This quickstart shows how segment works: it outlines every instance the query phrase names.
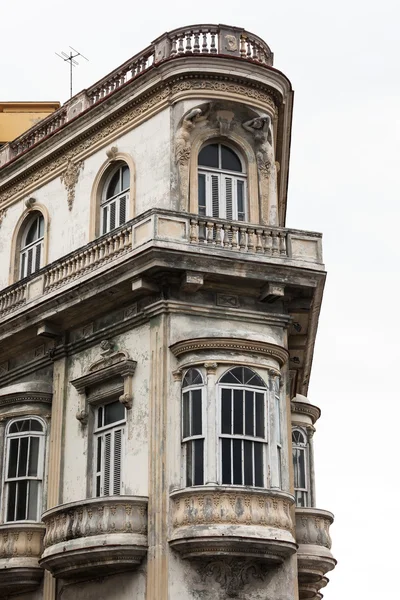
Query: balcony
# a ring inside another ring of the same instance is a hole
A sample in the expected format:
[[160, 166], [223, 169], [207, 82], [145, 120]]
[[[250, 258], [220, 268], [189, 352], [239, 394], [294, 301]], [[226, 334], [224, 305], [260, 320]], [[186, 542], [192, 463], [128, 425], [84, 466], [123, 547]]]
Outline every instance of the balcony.
[[195, 255], [222, 261], [230, 260], [226, 272], [232, 272], [231, 261], [243, 260], [254, 263], [304, 268], [323, 272], [321, 234], [277, 227], [259, 226], [241, 222], [231, 222], [223, 219], [201, 218], [196, 215], [156, 209], [152, 209], [133, 219], [121, 227], [99, 238], [70, 254], [48, 265], [33, 275], [5, 288], [0, 294], [0, 319], [3, 323], [8, 317], [23, 312], [29, 307], [42, 305], [59, 295], [63, 290], [68, 291], [98, 275], [106, 273], [109, 278], [112, 267], [119, 267], [131, 258], [135, 258], [152, 248], [156, 251], [171, 252], [174, 256], [174, 262], [179, 269], [179, 261], [192, 260]]
[[296, 540], [299, 545], [298, 554], [298, 564], [299, 596], [300, 600], [320, 600], [322, 597], [320, 590], [327, 585], [329, 580], [324, 576], [335, 567], [336, 561], [333, 557], [331, 551], [331, 540], [329, 532], [330, 525], [333, 523], [333, 516], [330, 512], [314, 508], [296, 508]]
[[240, 28], [223, 25], [200, 24], [176, 29], [159, 37], [147, 47], [86, 90], [77, 95], [48, 117], [0, 150], [0, 166], [11, 161], [42, 141], [59, 132], [70, 120], [75, 119], [78, 115], [107, 98], [120, 89], [135, 83], [142, 76], [164, 62], [183, 57], [230, 57], [264, 66], [273, 66], [273, 55], [269, 47], [261, 38]]
[[40, 562], [41, 566], [48, 570], [57, 578], [70, 579], [111, 574], [133, 569], [141, 562], [147, 551], [147, 497], [116, 496], [84, 500], [61, 505], [46, 512], [42, 517], [46, 527], [46, 534], [44, 540], [44, 551]]
[[43, 540], [45, 529], [43, 524], [13, 523], [0, 526], [0, 597], [4, 598], [11, 594], [23, 594], [35, 590], [38, 586], [43, 576], [43, 569], [38, 562], [42, 552]]
[[199, 487], [176, 491], [171, 494], [171, 508], [172, 530], [170, 545], [186, 559], [203, 559], [212, 558], [216, 556], [229, 558], [233, 556], [252, 557], [273, 565], [282, 563], [284, 559], [296, 551], [296, 543], [293, 536], [293, 524], [291, 518], [290, 509], [294, 501], [292, 496], [276, 491], [248, 489], [233, 487]]

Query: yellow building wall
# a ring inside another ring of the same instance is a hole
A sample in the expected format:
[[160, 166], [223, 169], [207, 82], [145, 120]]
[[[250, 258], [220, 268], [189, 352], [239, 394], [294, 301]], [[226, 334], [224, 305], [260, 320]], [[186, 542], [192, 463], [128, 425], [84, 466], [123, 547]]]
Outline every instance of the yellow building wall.
[[60, 107], [60, 102], [0, 102], [0, 145], [11, 141], [15, 139], [30, 128], [56, 110]]

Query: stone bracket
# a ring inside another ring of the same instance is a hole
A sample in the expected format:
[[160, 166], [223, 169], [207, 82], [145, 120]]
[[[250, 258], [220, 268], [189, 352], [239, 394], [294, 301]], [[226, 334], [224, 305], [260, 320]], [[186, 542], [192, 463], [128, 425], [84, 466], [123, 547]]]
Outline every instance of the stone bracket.
[[203, 273], [192, 271], [186, 271], [183, 276], [181, 282], [181, 290], [185, 292], [193, 293], [199, 290], [203, 286], [204, 282], [204, 277]]
[[275, 301], [279, 298], [283, 298], [284, 296], [285, 286], [280, 283], [269, 282], [262, 288], [259, 299], [262, 302], [266, 302], [271, 303]]

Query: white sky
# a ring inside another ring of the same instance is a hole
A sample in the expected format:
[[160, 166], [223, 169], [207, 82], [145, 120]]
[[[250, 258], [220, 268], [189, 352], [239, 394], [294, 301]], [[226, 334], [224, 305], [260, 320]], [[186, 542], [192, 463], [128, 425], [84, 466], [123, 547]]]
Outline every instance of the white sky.
[[400, 5], [397, 0], [337, 0], [329, 3], [318, 0], [283, 0], [267, 3], [230, 0], [191, 2], [87, 2], [75, 0], [59, 3], [47, 0], [8, 2], [0, 0], [0, 100], [67, 100], [69, 93], [68, 67], [53, 53], [75, 47], [91, 60], [82, 62], [75, 72], [74, 93], [90, 85], [142, 49], [163, 32], [194, 23], [227, 23], [245, 28], [265, 39], [275, 54], [275, 66], [289, 76], [295, 90], [295, 100], [287, 226], [324, 232], [324, 258], [329, 273], [318, 335], [309, 398], [323, 410], [316, 434], [317, 506], [334, 512], [337, 520], [332, 528], [333, 552], [339, 563], [324, 594], [324, 600], [396, 598], [397, 547], [400, 529], [396, 498], [399, 492], [396, 431], [399, 423], [398, 391], [394, 384], [395, 354], [400, 331], [396, 313], [399, 284], [397, 268], [399, 253], [395, 227], [399, 225], [397, 170], [399, 163], [400, 120], [399, 35]]

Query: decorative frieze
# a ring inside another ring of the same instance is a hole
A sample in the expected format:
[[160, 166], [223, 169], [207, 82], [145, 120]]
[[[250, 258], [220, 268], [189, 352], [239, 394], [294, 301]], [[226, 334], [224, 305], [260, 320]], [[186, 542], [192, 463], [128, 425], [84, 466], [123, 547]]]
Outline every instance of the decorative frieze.
[[197, 558], [212, 557], [217, 553], [221, 556], [255, 556], [269, 562], [278, 563], [295, 551], [295, 541], [293, 537], [293, 526], [290, 509], [294, 502], [292, 497], [281, 492], [249, 489], [243, 490], [233, 487], [205, 486], [177, 491], [171, 494], [171, 516], [173, 531], [170, 541], [171, 545], [186, 558]]
[[65, 187], [67, 194], [68, 207], [71, 212], [73, 204], [75, 197], [75, 188], [79, 178], [79, 174], [81, 170], [84, 166], [84, 162], [82, 161], [75, 162], [69, 159], [65, 170], [62, 174], [60, 178]]
[[114, 572], [132, 569], [140, 563], [147, 550], [147, 498], [128, 496], [112, 496], [79, 501], [61, 505], [44, 513], [42, 519], [46, 526], [46, 534], [44, 540], [44, 551], [40, 563], [56, 577], [73, 578], [83, 574], [109, 574]]
[[32, 591], [38, 587], [43, 576], [43, 569], [38, 562], [43, 549], [43, 540], [45, 529], [44, 524], [12, 523], [4, 525], [0, 525], [0, 596], [4, 598], [11, 594], [22, 594]]

